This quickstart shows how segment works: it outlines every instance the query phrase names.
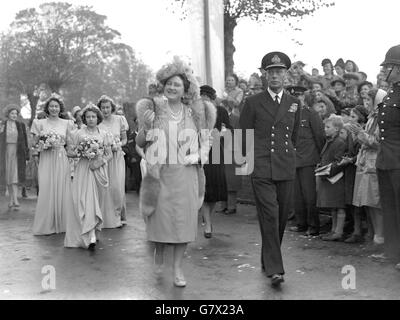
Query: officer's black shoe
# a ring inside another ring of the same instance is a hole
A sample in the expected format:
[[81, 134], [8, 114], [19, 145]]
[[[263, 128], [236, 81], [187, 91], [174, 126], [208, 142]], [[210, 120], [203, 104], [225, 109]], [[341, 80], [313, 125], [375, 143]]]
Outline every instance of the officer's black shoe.
[[292, 226], [294, 227], [290, 227], [289, 230], [289, 231], [296, 232], [305, 232], [307, 231], [307, 227], [297, 226]]
[[312, 229], [308, 229], [305, 234], [307, 236], [318, 236], [320, 234], [318, 230]]
[[272, 274], [271, 281], [271, 285], [276, 288], [280, 286], [281, 283], [285, 281], [284, 280], [283, 275], [279, 274], [274, 274], [273, 276]]
[[95, 251], [96, 243], [90, 243], [88, 247], [88, 250], [91, 251]]

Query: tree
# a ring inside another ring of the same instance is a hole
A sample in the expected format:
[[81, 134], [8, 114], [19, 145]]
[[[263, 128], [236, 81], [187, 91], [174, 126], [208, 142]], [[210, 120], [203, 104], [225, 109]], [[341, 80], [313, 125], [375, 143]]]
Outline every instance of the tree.
[[[81, 104], [85, 93], [90, 95], [83, 100], [91, 100], [93, 92], [87, 89], [97, 84], [100, 90], [98, 94], [106, 93], [110, 95], [116, 92], [116, 88], [109, 89], [113, 86], [121, 85], [112, 78], [115, 74], [113, 61], [117, 60], [122, 46], [131, 53], [130, 64], [143, 65], [140, 61], [135, 60], [134, 52], [132, 48], [117, 41], [120, 37], [120, 33], [106, 25], [106, 16], [98, 14], [87, 6], [74, 6], [70, 4], [61, 2], [51, 2], [40, 5], [39, 9], [31, 8], [18, 12], [7, 33], [3, 33], [0, 51], [2, 57], [8, 59], [7, 77], [9, 86], [28, 96], [32, 110], [32, 119], [35, 115], [35, 109], [38, 97], [35, 93], [39, 85], [45, 83], [51, 92], [65, 93], [72, 104]], [[93, 85], [87, 84], [94, 81]]]
[[[323, 7], [329, 7], [334, 5], [334, 2], [330, 2], [322, 0], [224, 0], [224, 32], [225, 66], [226, 74], [233, 74], [234, 66], [233, 56], [236, 50], [234, 44], [234, 31], [239, 21], [244, 18], [249, 18], [254, 21], [261, 22], [279, 20], [287, 21], [295, 19], [299, 20], [306, 16], [311, 15], [316, 11]], [[187, 0], [173, 0], [173, 3], [179, 7], [185, 15], [185, 4]], [[288, 24], [292, 29], [301, 30], [290, 22]]]

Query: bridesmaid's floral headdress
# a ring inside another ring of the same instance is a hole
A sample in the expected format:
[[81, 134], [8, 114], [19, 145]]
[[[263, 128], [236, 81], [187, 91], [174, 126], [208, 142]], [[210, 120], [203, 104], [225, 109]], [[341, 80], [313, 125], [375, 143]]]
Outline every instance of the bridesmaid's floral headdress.
[[185, 62], [178, 56], [174, 56], [173, 61], [164, 65], [157, 73], [156, 77], [159, 82], [164, 86], [167, 80], [174, 76], [180, 76], [184, 79], [185, 93], [185, 97], [188, 103], [196, 100], [200, 98], [200, 90], [198, 82], [190, 65]]
[[97, 102], [97, 106], [100, 110], [101, 106], [101, 103], [105, 102], [109, 102], [111, 103], [112, 111], [113, 112], [117, 111], [116, 110], [116, 105], [112, 98], [106, 95], [102, 95]]
[[90, 102], [83, 108], [81, 113], [82, 115], [82, 120], [86, 125], [86, 120], [85, 118], [86, 112], [91, 111], [95, 113], [96, 113], [98, 120], [98, 124], [102, 122], [103, 120], [103, 116], [100, 110], [96, 105], [91, 102]]
[[65, 111], [65, 106], [64, 101], [61, 95], [60, 95], [56, 93], [54, 91], [46, 101], [44, 107], [44, 112], [47, 114], [49, 114], [49, 109], [48, 111], [49, 103], [52, 101], [57, 101], [60, 106], [60, 115], [64, 113]]

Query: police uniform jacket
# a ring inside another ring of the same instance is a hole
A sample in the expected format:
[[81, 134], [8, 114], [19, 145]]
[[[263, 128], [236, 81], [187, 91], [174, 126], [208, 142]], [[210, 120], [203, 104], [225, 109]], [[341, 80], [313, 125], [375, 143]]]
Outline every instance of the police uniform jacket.
[[[281, 99], [279, 107], [275, 103], [268, 91], [265, 91], [247, 98], [240, 119], [240, 126], [242, 130], [250, 129], [254, 129], [254, 170], [251, 176], [259, 178], [270, 178], [277, 181], [292, 180], [295, 178], [296, 165], [296, 155], [295, 148], [300, 122], [300, 117], [301, 111], [300, 104], [298, 99], [284, 92]], [[243, 150], [245, 150], [245, 145], [246, 141], [244, 141]], [[241, 135], [246, 136], [245, 131]]]
[[297, 168], [315, 165], [320, 162], [320, 154], [324, 146], [325, 142], [325, 138], [324, 125], [318, 113], [312, 109], [304, 105], [301, 112], [301, 119], [298, 137], [296, 147], [296, 166]]
[[378, 108], [378, 121], [380, 136], [380, 149], [378, 153], [376, 164], [376, 168], [383, 170], [389, 170], [400, 169], [400, 82], [393, 84], [393, 88], [384, 99]]

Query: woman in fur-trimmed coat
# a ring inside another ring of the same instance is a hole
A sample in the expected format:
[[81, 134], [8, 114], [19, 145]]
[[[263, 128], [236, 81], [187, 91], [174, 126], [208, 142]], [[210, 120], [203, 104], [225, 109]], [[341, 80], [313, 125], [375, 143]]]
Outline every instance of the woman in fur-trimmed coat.
[[[210, 146], [209, 137], [216, 120], [216, 110], [212, 104], [199, 99], [199, 90], [197, 82], [189, 68], [180, 59], [176, 58], [172, 63], [163, 67], [157, 74], [157, 78], [164, 87], [164, 94], [166, 98], [142, 99], [137, 104], [137, 112], [140, 130], [136, 139], [137, 145], [145, 150], [147, 166], [147, 173], [143, 178], [140, 194], [140, 209], [145, 218], [147, 235], [148, 240], [155, 243], [155, 266], [158, 273], [162, 270], [164, 244], [170, 244], [174, 246], [173, 258], [174, 274], [174, 284], [179, 287], [184, 287], [186, 283], [182, 269], [182, 262], [187, 243], [195, 241], [197, 232], [198, 211], [203, 201], [205, 184], [204, 173], [201, 164], [207, 160]], [[183, 100], [190, 100], [186, 104]], [[208, 128], [207, 132], [201, 131]]]

